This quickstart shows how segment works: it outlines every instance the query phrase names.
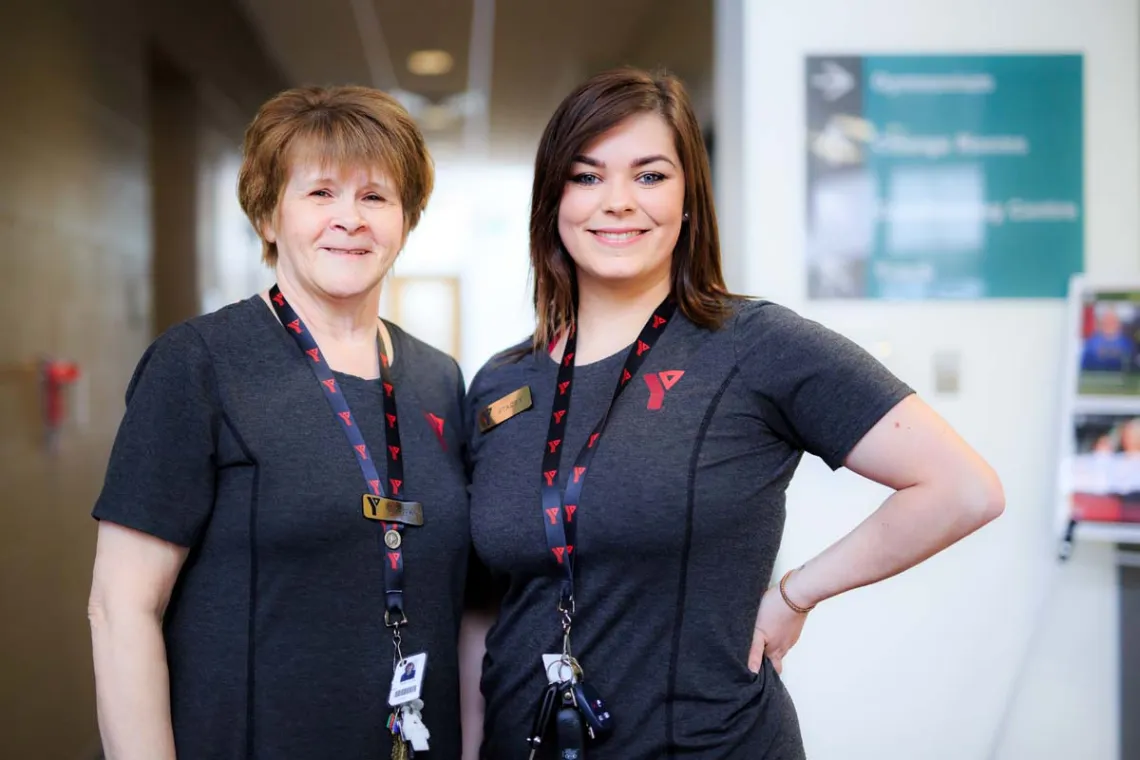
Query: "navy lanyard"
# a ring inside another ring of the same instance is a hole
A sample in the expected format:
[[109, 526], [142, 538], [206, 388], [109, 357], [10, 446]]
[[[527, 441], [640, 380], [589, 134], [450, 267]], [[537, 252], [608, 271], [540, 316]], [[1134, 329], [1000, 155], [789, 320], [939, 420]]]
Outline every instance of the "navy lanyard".
[[[388, 489], [383, 487], [370, 451], [329, 366], [312, 335], [275, 283], [270, 291], [270, 299], [281, 323], [311, 361], [310, 365], [332, 410], [342, 423], [341, 427], [353, 450], [369, 493], [380, 500], [409, 506], [415, 503], [398, 501], [404, 486], [403, 462], [394, 384], [386, 351], [378, 330], [377, 335], [386, 426]], [[390, 627], [398, 627], [408, 622], [403, 608], [403, 586], [404, 566], [402, 550], [404, 524], [399, 521], [400, 513], [393, 512], [393, 522], [381, 521], [386, 554], [384, 569], [386, 599], [385, 622]]]
[[664, 330], [676, 307], [675, 301], [670, 297], [659, 304], [629, 351], [609, 405], [577, 456], [563, 494], [558, 485], [562, 443], [568, 419], [574, 368], [573, 360], [576, 348], [576, 327], [570, 328], [557, 376], [553, 405], [542, 465], [542, 510], [547, 542], [555, 565], [563, 578], [559, 608], [567, 625], [574, 612], [574, 550], [577, 528], [577, 506], [588, 469], [616, 401], [635, 375]]

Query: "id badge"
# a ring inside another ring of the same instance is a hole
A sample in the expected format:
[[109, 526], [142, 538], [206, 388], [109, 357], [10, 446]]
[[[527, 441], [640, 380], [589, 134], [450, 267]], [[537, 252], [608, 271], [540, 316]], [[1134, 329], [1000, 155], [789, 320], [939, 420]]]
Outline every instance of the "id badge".
[[421, 699], [427, 655], [426, 653], [417, 653], [399, 661], [395, 664], [388, 702], [390, 706], [395, 707]]

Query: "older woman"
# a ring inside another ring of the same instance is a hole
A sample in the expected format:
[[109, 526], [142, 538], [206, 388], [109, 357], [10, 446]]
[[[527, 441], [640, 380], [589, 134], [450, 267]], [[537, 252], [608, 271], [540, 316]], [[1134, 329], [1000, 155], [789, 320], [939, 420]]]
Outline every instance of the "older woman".
[[158, 338], [143, 355], [126, 392], [126, 408], [94, 514], [100, 520], [90, 608], [100, 728], [109, 760], [180, 758], [378, 758], [430, 747], [434, 757], [459, 756], [459, 715], [456, 643], [469, 540], [461, 415], [463, 381], [456, 362], [378, 317], [381, 283], [427, 204], [434, 172], [421, 135], [407, 114], [390, 96], [364, 87], [287, 90], [264, 105], [248, 129], [239, 187], [240, 202], [263, 241], [264, 260], [275, 269], [276, 284], [268, 291], [176, 326]]

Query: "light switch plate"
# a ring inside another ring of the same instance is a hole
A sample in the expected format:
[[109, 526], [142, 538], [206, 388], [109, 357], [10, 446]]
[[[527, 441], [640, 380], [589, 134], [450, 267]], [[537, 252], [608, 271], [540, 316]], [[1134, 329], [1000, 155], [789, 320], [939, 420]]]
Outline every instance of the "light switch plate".
[[961, 380], [961, 362], [960, 353], [956, 351], [939, 351], [934, 354], [932, 359], [934, 380], [934, 390], [937, 395], [956, 395], [960, 392]]

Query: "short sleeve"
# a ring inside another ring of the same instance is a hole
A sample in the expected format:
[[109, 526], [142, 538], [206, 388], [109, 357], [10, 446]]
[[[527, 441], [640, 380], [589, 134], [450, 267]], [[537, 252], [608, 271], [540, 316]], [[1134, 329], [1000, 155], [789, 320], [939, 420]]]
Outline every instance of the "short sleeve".
[[914, 391], [852, 340], [785, 307], [769, 302], [754, 302], [743, 306], [737, 316], [734, 339], [737, 365], [744, 383], [759, 396], [764, 408], [780, 416], [772, 427], [791, 436], [793, 445], [820, 457], [834, 470], [841, 468], [851, 450], [889, 410]]
[[93, 511], [94, 518], [121, 524], [184, 547], [194, 546], [210, 515], [215, 498], [216, 444], [221, 413], [217, 398], [214, 375], [207, 348], [198, 333], [187, 323], [169, 329], [147, 349], [134, 371], [126, 392], [126, 409], [114, 442], [103, 487]]

